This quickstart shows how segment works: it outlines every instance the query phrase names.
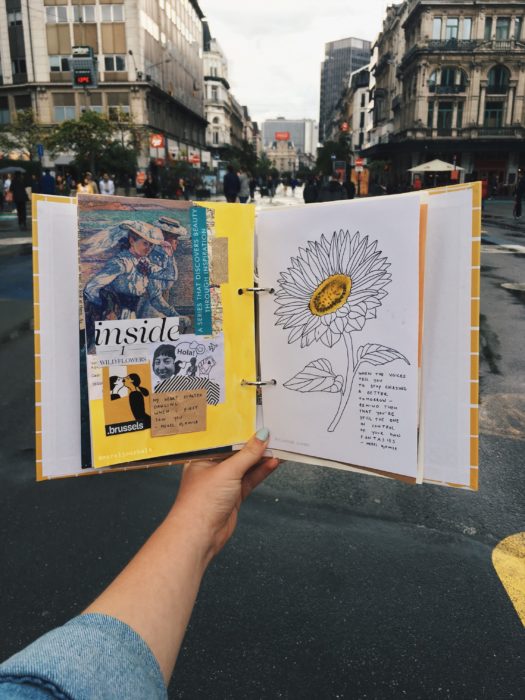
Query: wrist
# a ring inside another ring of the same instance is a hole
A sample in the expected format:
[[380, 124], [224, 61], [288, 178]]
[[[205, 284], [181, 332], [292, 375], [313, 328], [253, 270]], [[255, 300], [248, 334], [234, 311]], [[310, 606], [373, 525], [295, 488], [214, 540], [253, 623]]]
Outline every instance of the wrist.
[[189, 553], [194, 557], [196, 565], [202, 567], [202, 574], [212, 559], [215, 553], [214, 540], [214, 535], [201, 520], [195, 517], [176, 504], [174, 503], [163, 524], [170, 532], [170, 537], [182, 544]]

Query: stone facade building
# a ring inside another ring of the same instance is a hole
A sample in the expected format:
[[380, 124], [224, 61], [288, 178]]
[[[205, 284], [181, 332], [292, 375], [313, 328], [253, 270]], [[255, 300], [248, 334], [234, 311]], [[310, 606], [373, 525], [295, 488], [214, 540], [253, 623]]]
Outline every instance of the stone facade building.
[[408, 167], [436, 158], [454, 162], [466, 169], [467, 177], [489, 180], [494, 191], [505, 193], [514, 187], [519, 167], [525, 167], [525, 37], [524, 30], [525, 2], [521, 0], [499, 0], [495, 2], [432, 0], [407, 0], [388, 9], [383, 29], [376, 42], [375, 84], [373, 92], [374, 123], [367, 156], [392, 162], [392, 172], [398, 179], [405, 177]]
[[277, 140], [270, 145], [266, 150], [266, 154], [272, 165], [276, 169], [282, 174], [285, 173], [290, 173], [295, 174], [299, 166], [299, 160], [297, 151], [292, 141], [288, 140]]

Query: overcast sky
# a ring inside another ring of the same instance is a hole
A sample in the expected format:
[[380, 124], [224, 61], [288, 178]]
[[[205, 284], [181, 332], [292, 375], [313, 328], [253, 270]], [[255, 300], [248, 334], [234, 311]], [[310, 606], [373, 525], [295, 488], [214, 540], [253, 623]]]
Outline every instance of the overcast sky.
[[199, 4], [208, 20], [212, 36], [217, 39], [228, 60], [230, 82], [233, 94], [240, 103], [248, 107], [251, 117], [256, 121], [283, 116], [289, 119], [310, 118], [319, 119], [320, 65], [324, 57], [324, 43], [348, 37], [355, 37], [373, 41], [379, 33], [386, 8], [393, 0], [199, 0]]

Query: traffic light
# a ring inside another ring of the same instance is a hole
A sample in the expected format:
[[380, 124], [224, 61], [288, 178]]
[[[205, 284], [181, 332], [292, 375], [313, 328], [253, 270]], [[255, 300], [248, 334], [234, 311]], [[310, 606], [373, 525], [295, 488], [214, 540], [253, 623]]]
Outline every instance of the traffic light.
[[96, 88], [98, 85], [97, 64], [97, 60], [94, 55], [92, 47], [86, 46], [74, 46], [72, 49], [71, 66], [72, 78], [72, 88]]

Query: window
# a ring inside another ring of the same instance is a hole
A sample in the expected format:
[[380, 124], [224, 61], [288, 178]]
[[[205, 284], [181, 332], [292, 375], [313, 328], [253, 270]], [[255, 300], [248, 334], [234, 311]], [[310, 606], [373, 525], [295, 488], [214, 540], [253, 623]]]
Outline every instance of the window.
[[455, 83], [456, 69], [452, 67], [445, 67], [441, 69], [441, 78], [440, 85], [449, 87], [454, 85]]
[[521, 36], [522, 24], [523, 18], [521, 17], [516, 17], [514, 21], [514, 38], [516, 41], [520, 40]]
[[446, 21], [445, 34], [445, 40], [457, 39], [458, 37], [459, 17], [448, 17]]
[[46, 22], [50, 24], [59, 23], [68, 23], [68, 6], [46, 6]]
[[50, 72], [62, 72], [70, 70], [69, 60], [69, 56], [53, 55], [49, 57]]
[[433, 19], [432, 32], [432, 39], [435, 40], [440, 40], [441, 38], [442, 17], [434, 17]]
[[25, 58], [21, 58], [17, 59], [12, 59], [12, 70], [13, 74], [27, 74], [27, 69], [26, 62]]
[[120, 92], [118, 93], [108, 93], [107, 97], [108, 103], [108, 116], [110, 120], [118, 121], [119, 122], [128, 120], [130, 112], [129, 101], [129, 95], [125, 92]]
[[438, 131], [447, 132], [452, 128], [453, 102], [439, 102], [438, 107], [437, 121], [437, 125]]
[[364, 128], [365, 115], [363, 111], [362, 113], [361, 111], [360, 116], [359, 128]]
[[212, 140], [213, 144], [216, 145], [219, 143], [219, 135], [218, 131], [213, 131]]
[[126, 71], [126, 59], [124, 55], [114, 55], [112, 56], [104, 56], [104, 71]]
[[217, 77], [218, 73], [217, 72], [217, 67], [213, 66], [210, 69], [210, 75], [214, 77]]
[[95, 4], [91, 5], [73, 5], [73, 16], [75, 22], [82, 22], [91, 23], [95, 22]]
[[466, 17], [464, 19], [463, 17], [462, 35], [462, 39], [465, 40], [470, 40], [471, 38], [472, 24], [472, 18]]
[[54, 106], [54, 121], [57, 123], [63, 122], [63, 121], [75, 119], [76, 114], [76, 110], [74, 106]]
[[10, 117], [9, 104], [7, 96], [0, 96], [0, 124], [6, 124], [10, 123]]
[[101, 20], [104, 22], [120, 22], [124, 20], [124, 10], [123, 5], [100, 5], [101, 15]]
[[457, 106], [457, 123], [456, 125], [458, 129], [461, 129], [463, 124], [463, 114], [464, 104], [463, 102], [459, 102]]
[[9, 27], [10, 26], [17, 26], [22, 25], [22, 13], [19, 11], [13, 11], [7, 13], [7, 18]]
[[212, 101], [217, 101], [218, 99], [218, 88], [216, 87], [212, 87], [211, 90], [211, 97]]
[[488, 16], [485, 20], [484, 37], [485, 40], [490, 40], [492, 37], [492, 32], [493, 18]]
[[434, 105], [434, 101], [429, 101], [428, 106], [427, 123], [427, 127], [429, 128], [433, 128]]
[[484, 122], [484, 126], [490, 128], [500, 128], [503, 123], [503, 102], [487, 102], [485, 108]]
[[509, 40], [510, 22], [510, 17], [498, 17], [496, 23], [496, 40]]
[[361, 96], [361, 107], [365, 107], [366, 105], [366, 95], [364, 92]]
[[214, 117], [212, 121], [213, 124], [219, 124], [220, 121], [218, 117]]
[[509, 70], [504, 66], [499, 65], [493, 67], [488, 74], [488, 81], [487, 92], [490, 94], [504, 94], [507, 90], [509, 82]]

